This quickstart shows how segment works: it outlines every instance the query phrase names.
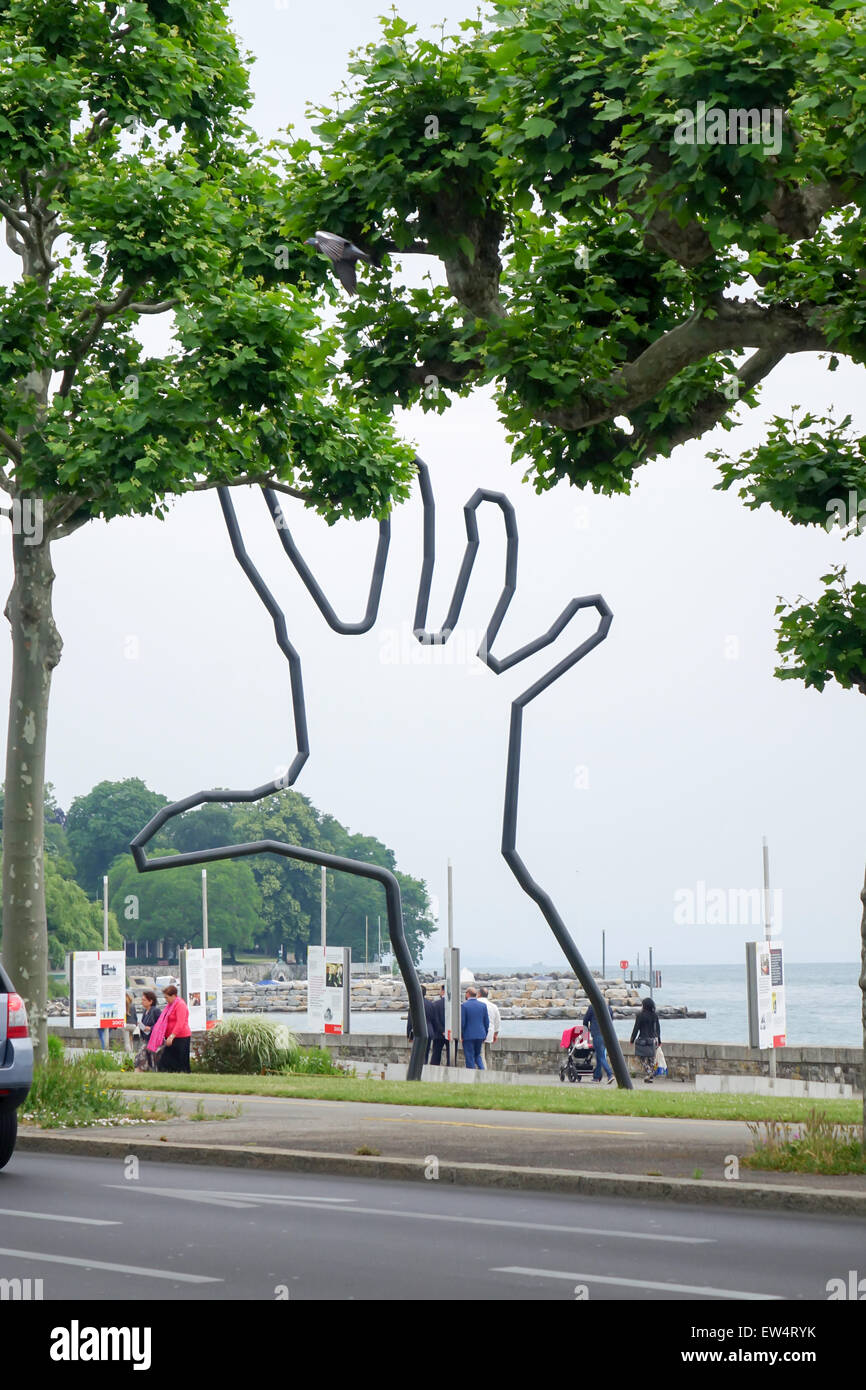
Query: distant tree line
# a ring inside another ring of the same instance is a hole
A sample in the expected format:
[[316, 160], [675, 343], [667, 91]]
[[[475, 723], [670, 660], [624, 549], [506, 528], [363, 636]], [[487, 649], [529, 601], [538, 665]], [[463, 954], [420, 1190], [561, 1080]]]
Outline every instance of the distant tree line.
[[[74, 800], [66, 816], [56, 802], [51, 785], [46, 785], [45, 808], [46, 845], [45, 882], [51, 967], [61, 967], [67, 950], [101, 948], [103, 937], [102, 882], [105, 874], [109, 881], [109, 941], [117, 949], [124, 939], [136, 943], [140, 956], [173, 955], [180, 945], [202, 945], [201, 870], [196, 865], [141, 876], [128, 851], [130, 841], [169, 799], [134, 777], [118, 781], [104, 781]], [[287, 789], [253, 805], [209, 804], [171, 820], [148, 847], [151, 855], [172, 854], [268, 838], [319, 849], [387, 867], [396, 873], [401, 887], [407, 941], [416, 963], [435, 925], [426, 883], [397, 871], [394, 852], [375, 837], [352, 833], [333, 816], [319, 812], [307, 797]], [[240, 949], [305, 961], [307, 944], [320, 942], [321, 869], [269, 854], [246, 860], [225, 860], [208, 865], [209, 944], [223, 947], [232, 960]], [[377, 919], [381, 917], [383, 943], [387, 941], [385, 896], [379, 883], [329, 871], [327, 878], [328, 943], [352, 947], [354, 960], [366, 958], [365, 918], [369, 934], [369, 959], [376, 959]]]

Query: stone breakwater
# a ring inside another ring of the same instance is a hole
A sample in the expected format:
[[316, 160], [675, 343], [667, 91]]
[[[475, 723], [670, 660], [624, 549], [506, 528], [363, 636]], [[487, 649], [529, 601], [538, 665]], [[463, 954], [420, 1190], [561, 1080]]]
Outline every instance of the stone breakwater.
[[[574, 1020], [585, 1013], [588, 1003], [584, 990], [572, 975], [488, 977], [478, 974], [475, 984], [486, 987], [504, 1019], [551, 1019]], [[303, 980], [274, 984], [243, 982], [226, 977], [223, 983], [223, 1013], [305, 1012], [307, 1008], [307, 985]], [[408, 1006], [407, 994], [401, 978], [367, 978], [352, 980], [351, 1005], [353, 1013], [377, 1012], [388, 1013], [405, 1011]], [[638, 1012], [642, 995], [619, 980], [613, 979], [598, 982], [615, 1018], [631, 1017]], [[686, 1007], [666, 1006], [658, 1010], [661, 1018], [704, 1018], [706, 1013], [688, 1011]], [[421, 975], [429, 993], [438, 993], [441, 980]]]
[[[576, 1020], [585, 1014], [588, 1003], [585, 992], [573, 975], [564, 973], [541, 977], [522, 974], [510, 976], [476, 975], [476, 985], [487, 987], [504, 1020]], [[223, 979], [224, 1013], [305, 1013], [307, 1009], [307, 980], [291, 980], [281, 983], [264, 983], [237, 979], [226, 972]], [[353, 1013], [385, 1013], [406, 1012], [408, 1005], [407, 993], [400, 977], [358, 977], [352, 981], [351, 1004]], [[619, 979], [597, 980], [615, 1018], [631, 1017], [639, 1011], [641, 994]], [[686, 1006], [659, 1007], [660, 1018], [706, 1018], [704, 1011], [689, 1011]], [[56, 999], [49, 1002], [48, 1013], [51, 1017], [68, 1016], [68, 999]], [[422, 974], [421, 979], [432, 996], [438, 994], [441, 979]], [[137, 999], [141, 984], [134, 984], [132, 988]], [[150, 977], [136, 976], [150, 985]]]

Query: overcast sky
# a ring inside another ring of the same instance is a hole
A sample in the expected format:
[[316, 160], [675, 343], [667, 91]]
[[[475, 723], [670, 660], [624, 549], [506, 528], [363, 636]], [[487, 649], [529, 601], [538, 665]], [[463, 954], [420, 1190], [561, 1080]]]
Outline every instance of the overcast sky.
[[[494, 652], [509, 651], [546, 629], [571, 596], [601, 591], [615, 613], [609, 639], [527, 711], [518, 846], [533, 875], [551, 892], [585, 954], [597, 965], [604, 928], [609, 962], [654, 947], [656, 962], [741, 962], [744, 941], [761, 935], [760, 922], [684, 925], [674, 914], [685, 893], [731, 892], [761, 887], [761, 835], [768, 835], [773, 886], [781, 891], [782, 934], [791, 960], [855, 960], [866, 844], [860, 762], [866, 701], [831, 685], [822, 695], [773, 678], [776, 595], [817, 597], [828, 566], [846, 560], [852, 578], [863, 578], [862, 541], [843, 542], [712, 490], [718, 474], [705, 456], [716, 435], [642, 470], [633, 496], [610, 500], [561, 486], [540, 498], [520, 480], [490, 399], [481, 394], [439, 418], [411, 412], [399, 422], [431, 467], [437, 496], [438, 561], [429, 621], [441, 626], [464, 547], [462, 506], [477, 486], [508, 491], [520, 525], [519, 590]], [[482, 550], [453, 646], [425, 656], [410, 637], [421, 550], [418, 498], [398, 512], [378, 625], [365, 637], [338, 637], [327, 628], [284, 558], [260, 496], [234, 495], [253, 556], [286, 609], [291, 639], [302, 655], [312, 752], [296, 788], [356, 830], [377, 835], [395, 849], [400, 869], [425, 879], [444, 910], [447, 858], [454, 862], [456, 937], [466, 964], [563, 962], [545, 924], [499, 856], [509, 701], [592, 630], [593, 615], [574, 621], [554, 647], [498, 679], [472, 657], [501, 587], [505, 543], [497, 510], [481, 509]], [[275, 775], [294, 755], [287, 675], [266, 614], [233, 560], [215, 493], [178, 501], [168, 519], [96, 522], [54, 547], [56, 616], [65, 647], [52, 692], [47, 772], [62, 806], [103, 779], [137, 776], [172, 799], [209, 786], [252, 787]], [[374, 37], [381, 0], [281, 7], [272, 0], [238, 0], [231, 8], [242, 43], [255, 54], [253, 123], [266, 136], [289, 123], [303, 127], [305, 102], [326, 100], [341, 82], [348, 50]], [[362, 616], [375, 540], [374, 524], [327, 526], [298, 509], [289, 511], [300, 544], [342, 617]], [[813, 355], [777, 368], [737, 438], [743, 446], [760, 437], [765, 420], [797, 403], [851, 413], [865, 431], [864, 372], [844, 363], [834, 375]], [[427, 25], [476, 13], [474, 3], [406, 1], [400, 12]], [[0, 640], [0, 689], [7, 688], [12, 648]], [[12, 557], [5, 551], [0, 579], [9, 588]], [[439, 964], [442, 936], [436, 936], [426, 959]]]

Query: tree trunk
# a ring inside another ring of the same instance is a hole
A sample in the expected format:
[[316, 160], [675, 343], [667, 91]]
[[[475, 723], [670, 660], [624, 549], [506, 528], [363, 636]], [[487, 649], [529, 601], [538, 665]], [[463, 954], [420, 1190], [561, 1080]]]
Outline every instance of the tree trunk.
[[862, 1083], [863, 1093], [863, 1142], [866, 1147], [866, 879], [864, 879], [864, 887], [860, 895], [863, 908], [861, 916], [861, 971], [859, 981], [862, 999], [862, 1012], [863, 1048], [864, 1054]]
[[45, 752], [52, 671], [60, 659], [62, 644], [52, 613], [53, 570], [48, 540], [24, 534], [20, 527], [12, 537], [14, 580], [5, 611], [12, 630], [12, 673], [7, 746], [3, 838], [3, 959], [15, 986], [25, 1000], [37, 1062], [47, 1056], [47, 977], [48, 949], [43, 870]]

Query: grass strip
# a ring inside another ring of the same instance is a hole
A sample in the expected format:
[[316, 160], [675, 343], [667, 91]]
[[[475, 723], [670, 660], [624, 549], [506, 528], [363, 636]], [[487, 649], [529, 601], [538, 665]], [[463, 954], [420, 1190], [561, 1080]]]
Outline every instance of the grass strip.
[[[557, 1087], [497, 1085], [473, 1086], [310, 1076], [249, 1076], [154, 1073], [105, 1075], [105, 1083], [132, 1090], [263, 1096], [462, 1109], [637, 1116], [681, 1119], [796, 1122], [806, 1120], [814, 1109], [814, 1100], [776, 1097], [635, 1091], [627, 1092], [612, 1088]], [[863, 1114], [860, 1100], [836, 1099], [824, 1102], [822, 1108], [828, 1118], [838, 1123], [855, 1124]]]

